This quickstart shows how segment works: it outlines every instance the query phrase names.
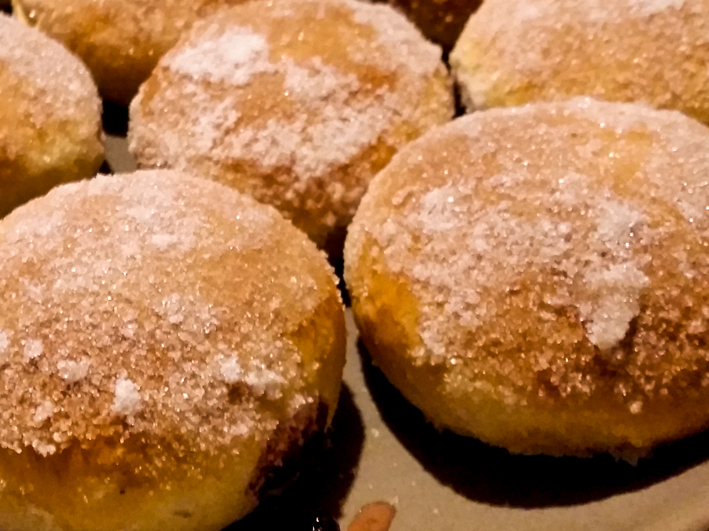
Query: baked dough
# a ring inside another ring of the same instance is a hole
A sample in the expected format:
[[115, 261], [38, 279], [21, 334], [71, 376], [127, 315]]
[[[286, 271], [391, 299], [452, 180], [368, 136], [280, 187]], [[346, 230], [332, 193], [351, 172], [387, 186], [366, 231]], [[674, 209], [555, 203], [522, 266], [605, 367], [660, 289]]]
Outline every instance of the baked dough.
[[616, 0], [612, 1], [566, 0], [486, 0], [479, 10], [470, 18], [450, 57], [451, 67], [460, 86], [463, 101], [469, 111], [498, 106], [513, 106], [535, 101], [563, 100], [575, 96], [590, 96], [609, 101], [644, 102], [654, 107], [678, 110], [709, 124], [709, 78], [706, 74], [709, 54], [706, 37], [709, 32], [709, 0]]
[[36, 30], [27, 28], [7, 15], [0, 13], [0, 124], [0, 216], [4, 216], [14, 208], [34, 197], [45, 193], [56, 184], [93, 176], [103, 161], [103, 134], [101, 128], [101, 103], [95, 86], [89, 73], [81, 62], [62, 46]]
[[129, 146], [141, 167], [167, 167], [194, 172], [235, 188], [277, 208], [322, 247], [341, 255], [344, 232], [369, 182], [398, 149], [434, 125], [448, 122], [454, 110], [447, 72], [438, 47], [425, 41], [415, 27], [390, 7], [351, 0], [278, 0], [242, 4], [201, 22], [165, 56], [130, 107]]
[[214, 12], [217, 8], [238, 3], [245, 0], [44, 0], [13, 0], [14, 14], [29, 25], [35, 26], [64, 44], [75, 53], [88, 65], [104, 98], [117, 104], [127, 106], [135, 95], [141, 83], [147, 78], [161, 56], [175, 44], [181, 34], [198, 18]]
[[363, 342], [391, 382], [435, 424], [523, 454], [571, 455], [610, 452], [633, 459], [655, 445], [699, 431], [709, 425], [709, 209], [709, 129], [675, 111], [657, 111], [640, 104], [602, 103], [583, 98], [568, 102], [532, 104], [526, 107], [481, 111], [430, 132], [400, 152], [373, 181], [350, 228], [345, 249], [345, 276]]
[[0, 360], [0, 529], [7, 531], [159, 531], [218, 531], [254, 508], [265, 479], [281, 461], [296, 454], [304, 441], [330, 423], [337, 403], [344, 361], [345, 337], [343, 309], [332, 270], [314, 244], [275, 211], [219, 184], [171, 172], [141, 172], [130, 175], [101, 176], [89, 181], [62, 186], [20, 208], [0, 223]]

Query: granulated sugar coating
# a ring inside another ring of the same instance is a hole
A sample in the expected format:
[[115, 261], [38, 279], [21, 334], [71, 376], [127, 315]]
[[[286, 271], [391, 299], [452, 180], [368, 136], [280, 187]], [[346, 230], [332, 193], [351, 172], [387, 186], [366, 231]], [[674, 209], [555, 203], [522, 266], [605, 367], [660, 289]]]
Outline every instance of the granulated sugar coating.
[[197, 172], [247, 193], [279, 209], [318, 244], [336, 254], [341, 252], [342, 236], [370, 180], [399, 148], [433, 126], [448, 121], [453, 113], [453, 98], [439, 48], [427, 42], [407, 20], [387, 6], [347, 0], [277, 0], [240, 5], [201, 22], [164, 57], [131, 106], [130, 147], [141, 167], [167, 167]]
[[372, 183], [351, 226], [345, 248], [346, 278], [364, 343], [392, 382], [436, 424], [519, 452], [581, 455], [609, 451], [632, 457], [661, 442], [693, 433], [709, 425], [709, 236], [709, 129], [676, 112], [655, 110], [638, 104], [601, 103], [588, 99], [478, 112], [430, 132], [402, 151]]
[[22, 511], [35, 509], [60, 523], [54, 529], [219, 529], [252, 509], [267, 472], [331, 419], [339, 392], [344, 355], [344, 317], [333, 273], [322, 253], [276, 211], [217, 183], [165, 171], [98, 177], [90, 181], [63, 186], [15, 211], [0, 224], [0, 459], [0, 522], [3, 528], [31, 529], [20, 523]]
[[654, 107], [678, 110], [709, 124], [709, 79], [707, 75], [709, 56], [709, 0], [532, 0], [522, 3], [512, 0], [487, 0], [469, 20], [451, 55], [451, 66], [460, 84], [464, 102], [469, 110], [521, 104], [534, 101], [562, 100], [574, 96], [591, 96], [608, 101], [646, 102]]
[[103, 160], [101, 121], [101, 102], [90, 74], [82, 63], [65, 48], [36, 30], [28, 28], [4, 14], [0, 13], [0, 96], [3, 102], [0, 106], [0, 180], [2, 187], [0, 198], [0, 217], [20, 204], [47, 191], [56, 184], [94, 175]]
[[240, 3], [245, 0], [149, 0], [30, 0], [13, 0], [14, 14], [30, 26], [35, 26], [67, 46], [85, 62], [95, 78], [103, 97], [116, 103], [127, 106], [138, 91], [139, 86], [148, 77], [160, 58], [176, 43], [180, 36], [197, 20], [214, 12], [220, 8]]
[[[28, 98], [27, 107], [31, 107], [36, 127], [44, 126], [43, 120], [49, 118], [71, 120], [76, 120], [77, 115], [81, 116], [101, 108], [100, 104], [94, 96], [95, 89], [89, 73], [80, 61], [61, 45], [38, 31], [30, 29], [5, 14], [0, 14], [0, 66], [6, 75], [23, 81], [33, 93], [33, 97]], [[3, 92], [3, 97], [12, 94], [7, 86]]]

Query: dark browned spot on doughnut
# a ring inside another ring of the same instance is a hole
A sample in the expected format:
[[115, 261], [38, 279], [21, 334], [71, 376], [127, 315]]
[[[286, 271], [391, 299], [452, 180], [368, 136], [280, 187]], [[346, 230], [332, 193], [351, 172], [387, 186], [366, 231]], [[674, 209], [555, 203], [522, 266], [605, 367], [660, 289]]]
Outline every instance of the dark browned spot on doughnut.
[[327, 423], [329, 408], [324, 402], [320, 402], [315, 406], [304, 408], [291, 420], [280, 425], [268, 440], [266, 448], [256, 468], [256, 472], [250, 484], [250, 488], [260, 499], [266, 494], [280, 489], [287, 485], [296, 475], [300, 467], [301, 459], [307, 451], [310, 446], [317, 446], [319, 438], [313, 436], [317, 433], [322, 433]]

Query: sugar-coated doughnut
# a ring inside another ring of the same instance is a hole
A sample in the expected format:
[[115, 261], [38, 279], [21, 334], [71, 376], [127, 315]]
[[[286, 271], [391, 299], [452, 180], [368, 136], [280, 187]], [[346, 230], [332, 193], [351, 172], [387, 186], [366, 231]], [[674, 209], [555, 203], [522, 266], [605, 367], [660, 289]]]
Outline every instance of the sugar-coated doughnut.
[[330, 422], [337, 402], [345, 349], [343, 309], [330, 266], [312, 242], [272, 209], [219, 184], [172, 172], [140, 172], [64, 185], [14, 211], [0, 225], [0, 529], [7, 531], [158, 531], [217, 531], [254, 508], [265, 478], [315, 432]]
[[198, 18], [213, 12], [220, 7], [238, 3], [245, 0], [195, 0], [185, 1], [163, 0], [12, 0], [16, 16], [30, 25], [35, 26], [63, 43], [74, 52], [88, 65], [104, 98], [127, 107], [140, 85], [148, 76], [161, 56], [176, 43], [181, 33]]
[[450, 50], [454, 45], [469, 17], [480, 5], [480, 0], [389, 0], [393, 5], [402, 10], [420, 29], [426, 37], [439, 44], [446, 50]]
[[18, 205], [47, 192], [53, 185], [94, 175], [103, 161], [103, 142], [101, 126], [101, 103], [95, 86], [89, 73], [81, 62], [62, 46], [36, 30], [28, 28], [0, 12], [0, 216], [4, 216]]
[[391, 382], [435, 424], [516, 452], [579, 455], [610, 451], [631, 458], [662, 442], [690, 434], [709, 426], [709, 190], [709, 129], [676, 111], [655, 111], [641, 104], [603, 103], [580, 98], [569, 101], [481, 111], [431, 131], [400, 152], [372, 183], [349, 230], [345, 248], [345, 276], [364, 343]]
[[438, 47], [425, 41], [413, 25], [390, 7], [351, 0], [276, 0], [267, 2], [252, 2], [233, 7], [194, 25], [192, 31], [162, 59], [130, 107], [129, 146], [141, 167], [169, 167], [198, 173], [251, 194], [260, 201], [274, 205], [321, 246], [341, 252], [343, 234], [371, 178], [388, 162], [396, 150], [434, 125], [448, 121], [454, 112], [447, 73]]
[[590, 96], [609, 101], [646, 102], [654, 107], [678, 110], [709, 124], [709, 78], [706, 74], [709, 52], [705, 37], [709, 32], [709, 0], [619, 0], [604, 2], [581, 0], [487, 0], [469, 20], [450, 57], [450, 63], [461, 89], [464, 104], [471, 110], [499, 106], [519, 105], [528, 102], [566, 99], [573, 96]]

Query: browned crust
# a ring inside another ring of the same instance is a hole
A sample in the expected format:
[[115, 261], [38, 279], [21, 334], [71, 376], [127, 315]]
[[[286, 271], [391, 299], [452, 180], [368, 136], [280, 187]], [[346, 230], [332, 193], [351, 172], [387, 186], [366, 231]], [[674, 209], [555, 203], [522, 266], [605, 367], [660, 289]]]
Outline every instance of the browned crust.
[[709, 122], [709, 82], [705, 72], [709, 53], [705, 37], [709, 31], [709, 3], [705, 0], [678, 2], [639, 2], [632, 0], [596, 3], [574, 0], [551, 2], [544, 0], [528, 0], [521, 7], [516, 0], [488, 0], [470, 19], [451, 55], [451, 66], [461, 86], [464, 102], [470, 111], [482, 108], [517, 105], [533, 101], [558, 101], [575, 96], [590, 96], [609, 101], [641, 101], [658, 108], [677, 109], [703, 122]]
[[[77, 440], [89, 449], [100, 438], [127, 440], [138, 434], [159, 441], [176, 435], [176, 452], [218, 453], [237, 444], [241, 437], [266, 436], [277, 424], [323, 394], [334, 404], [344, 362], [343, 315], [332, 271], [315, 247], [272, 209], [217, 184], [169, 172], [145, 172], [130, 176], [113, 176], [64, 187], [12, 214], [0, 227], [0, 252], [4, 257], [0, 275], [3, 291], [0, 302], [4, 310], [0, 325], [5, 370], [0, 374], [0, 401], [7, 404], [0, 445], [20, 451], [30, 445], [41, 454], [53, 454]], [[95, 270], [92, 263], [106, 259], [111, 266]], [[11, 383], [20, 377], [29, 387], [19, 390]], [[16, 246], [14, 239], [33, 242], [31, 247]], [[31, 313], [34, 326], [20, 326]], [[320, 328], [318, 338], [307, 330]], [[150, 475], [149, 466], [140, 473]]]
[[73, 0], [70, 4], [64, 0], [13, 0], [14, 10], [17, 17], [57, 39], [80, 57], [90, 69], [104, 99], [127, 107], [140, 85], [147, 79], [160, 58], [176, 43], [182, 33], [195, 21], [223, 7], [240, 3], [245, 0], [197, 0], [186, 3], [167, 0], [153, 1], [148, 4], [140, 0], [113, 0], [98, 2], [86, 0]]
[[48, 191], [55, 185], [92, 176], [103, 162], [103, 133], [101, 127], [101, 102], [96, 88], [87, 69], [80, 61], [63, 47], [36, 30], [30, 29], [0, 12], [1, 45], [4, 49], [0, 54], [0, 92], [4, 95], [0, 111], [0, 216], [4, 216], [17, 206]]
[[[332, 272], [321, 252], [274, 210], [218, 184], [171, 172], [140, 172], [135, 175], [101, 176], [91, 181], [64, 186], [16, 211], [0, 225], [0, 275], [2, 316], [0, 320], [0, 402], [4, 402], [0, 440], [0, 479], [5, 486], [0, 501], [1, 511], [42, 510], [62, 526], [69, 520], [78, 529], [95, 529], [95, 521], [117, 530], [131, 517], [139, 527], [150, 512], [167, 523], [194, 516], [221, 526], [251, 510], [282, 464], [331, 421], [340, 387], [345, 351], [344, 313]], [[210, 501], [182, 499], [205, 486]], [[32, 312], [34, 325], [18, 326]], [[11, 384], [20, 378], [28, 385], [23, 390]], [[76, 312], [83, 302], [90, 301], [78, 320]], [[131, 506], [124, 513], [119, 510], [122, 501]], [[137, 320], [125, 317], [128, 306]], [[98, 263], [109, 256], [108, 269]]]
[[328, 419], [331, 415], [330, 408], [325, 402], [320, 402], [300, 412], [293, 418], [281, 423], [277, 429], [269, 436], [249, 487], [259, 500], [269, 493], [280, 489], [296, 476], [304, 463], [301, 458], [307, 453], [307, 446], [321, 444], [321, 440], [314, 435], [324, 433]]
[[709, 423], [703, 403], [709, 395], [709, 361], [706, 350], [709, 335], [709, 263], [705, 252], [708, 230], [709, 130], [679, 113], [655, 111], [644, 106], [578, 100], [480, 112], [433, 131], [404, 149], [372, 184], [351, 227], [345, 250], [346, 277], [363, 340], [390, 380], [435, 423], [523, 453], [582, 454], [597, 451], [641, 449], [695, 432]]
[[[386, 6], [344, 1], [301, 1], [294, 2], [248, 3], [201, 22], [164, 57], [131, 106], [130, 147], [141, 167], [189, 169], [235, 188], [277, 208], [322, 247], [339, 249], [335, 238], [348, 225], [371, 178], [386, 165], [395, 151], [433, 126], [448, 121], [453, 113], [453, 101], [446, 70], [440, 59], [440, 49], [425, 41], [412, 25]], [[229, 49], [245, 49], [244, 63], [234, 64], [232, 69], [208, 61], [215, 49], [232, 39]], [[208, 48], [213, 51], [202, 60], [195, 57]]]

